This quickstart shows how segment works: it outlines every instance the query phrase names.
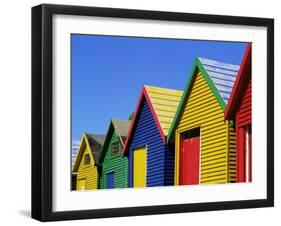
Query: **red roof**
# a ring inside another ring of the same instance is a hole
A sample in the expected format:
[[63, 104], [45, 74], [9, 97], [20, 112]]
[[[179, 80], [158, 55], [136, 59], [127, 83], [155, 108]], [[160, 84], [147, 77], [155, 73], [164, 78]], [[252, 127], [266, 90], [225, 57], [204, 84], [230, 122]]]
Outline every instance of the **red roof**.
[[[230, 96], [228, 103], [225, 110], [224, 116], [225, 120], [229, 120], [234, 118], [234, 115], [241, 101], [241, 97], [244, 91], [247, 87], [248, 82], [251, 78], [251, 52], [252, 46], [251, 48], [251, 43], [248, 43], [239, 71]], [[250, 69], [250, 73], [246, 73], [249, 71]]]

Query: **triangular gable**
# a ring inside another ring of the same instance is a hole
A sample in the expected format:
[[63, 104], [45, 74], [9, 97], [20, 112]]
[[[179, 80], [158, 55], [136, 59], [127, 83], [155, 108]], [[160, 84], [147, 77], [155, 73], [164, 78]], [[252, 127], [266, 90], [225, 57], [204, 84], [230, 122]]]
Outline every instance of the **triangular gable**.
[[145, 89], [148, 95], [154, 111], [155, 112], [158, 119], [161, 127], [165, 136], [167, 136], [171, 125], [178, 107], [182, 95], [182, 91], [178, 90], [164, 88], [160, 87], [150, 86], [145, 86]]
[[147, 92], [145, 88], [145, 86], [143, 86], [141, 92], [137, 105], [136, 109], [134, 113], [133, 118], [131, 122], [126, 140], [122, 151], [122, 156], [125, 154], [126, 150], [130, 140], [131, 140], [133, 134], [133, 130], [137, 119], [141, 109], [141, 104], [145, 98], [147, 102], [152, 113], [158, 129], [162, 139], [165, 144], [165, 136], [159, 121], [157, 117], [156, 113], [153, 108], [152, 104], [150, 100]]
[[89, 144], [92, 155], [95, 161], [95, 163], [97, 163], [100, 156], [101, 152], [105, 139], [105, 135], [93, 134], [88, 134], [88, 133], [86, 134], [88, 143]]
[[[81, 140], [79, 149], [77, 155], [73, 168], [72, 172], [77, 172], [78, 168], [79, 165], [82, 159], [82, 157], [86, 148], [88, 148], [90, 153], [91, 158], [91, 162], [92, 160], [95, 165], [96, 163], [94, 157], [92, 153], [90, 144], [89, 143], [88, 138], [86, 133], [83, 133], [82, 138]], [[86, 147], [82, 149], [82, 147], [84, 147], [85, 145]]]
[[124, 137], [126, 137], [129, 129], [130, 123], [131, 122], [127, 120], [123, 120], [111, 119], [110, 122], [109, 128], [108, 128], [105, 140], [101, 153], [99, 161], [100, 164], [102, 162], [106, 152], [112, 136], [115, 131], [117, 134], [122, 147], [123, 149], [124, 143]]
[[112, 123], [114, 127], [116, 133], [117, 133], [122, 146], [123, 148], [124, 144], [124, 138], [128, 137], [127, 136], [128, 131], [130, 126], [130, 122], [132, 122], [130, 120], [126, 120], [112, 119]]
[[233, 119], [235, 111], [237, 107], [241, 101], [241, 98], [240, 98], [242, 94], [245, 90], [249, 80], [251, 79], [251, 71], [250, 73], [251, 67], [251, 43], [248, 43], [243, 59], [241, 65], [239, 72], [232, 91], [227, 105], [225, 111], [225, 115], [224, 113], [225, 120], [232, 119]]
[[175, 127], [178, 122], [181, 113], [193, 84], [196, 75], [198, 70], [201, 72], [210, 89], [213, 93], [222, 109], [225, 110], [226, 105], [227, 103], [239, 69], [239, 65], [228, 64], [203, 58], [198, 57], [194, 61], [190, 75], [188, 81], [186, 85], [178, 108], [167, 137], [167, 142], [169, 142], [171, 138], [174, 131]]
[[138, 102], [129, 130], [128, 135], [123, 148], [122, 153], [122, 157], [125, 153], [128, 145], [132, 137], [135, 124], [138, 117], [141, 109], [141, 105], [144, 100], [146, 100], [153, 116], [155, 122], [164, 144], [166, 143], [166, 135], [167, 135], [178, 106], [179, 102], [181, 98], [182, 92], [178, 90], [175, 90], [158, 87], [150, 86], [143, 86]]

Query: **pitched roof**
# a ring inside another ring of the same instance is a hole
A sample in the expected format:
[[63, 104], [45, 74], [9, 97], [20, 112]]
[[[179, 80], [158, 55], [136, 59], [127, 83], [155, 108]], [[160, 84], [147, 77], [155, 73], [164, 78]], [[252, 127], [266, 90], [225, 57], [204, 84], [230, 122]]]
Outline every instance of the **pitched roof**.
[[225, 115], [224, 113], [225, 120], [233, 118], [234, 112], [238, 102], [242, 100], [240, 98], [242, 91], [243, 93], [248, 82], [251, 78], [251, 43], [248, 43], [241, 65], [237, 78], [235, 82], [227, 105], [225, 111]]
[[196, 71], [199, 70], [202, 74], [221, 107], [224, 110], [229, 99], [235, 81], [239, 70], [240, 65], [229, 64], [200, 57], [195, 59], [188, 81], [186, 85], [178, 108], [176, 114], [174, 118], [167, 137], [167, 143], [171, 139], [173, 132], [178, 121], [183, 107], [188, 96], [193, 83], [194, 79], [196, 75]]
[[212, 60], [199, 57], [199, 60], [208, 74], [211, 78], [216, 87], [226, 104], [227, 104], [228, 101], [235, 81], [239, 70], [239, 65], [228, 64]]
[[127, 135], [130, 125], [131, 121], [128, 120], [112, 119], [111, 118], [109, 126], [105, 139], [104, 144], [102, 148], [99, 160], [99, 163], [102, 162], [104, 155], [110, 142], [112, 134], [115, 131], [118, 135], [122, 148], [126, 139]]
[[73, 172], [76, 172], [78, 169], [79, 164], [81, 160], [85, 149], [82, 150], [82, 145], [87, 147], [88, 146], [96, 165], [96, 162], [97, 164], [100, 155], [105, 138], [105, 136], [104, 135], [96, 134], [83, 133], [76, 159], [73, 168]]
[[91, 152], [95, 161], [96, 162], [97, 162], [100, 156], [101, 151], [105, 140], [105, 135], [93, 134], [91, 134], [85, 133], [87, 137]]
[[180, 100], [182, 95], [182, 91], [152, 86], [144, 86], [146, 90], [152, 104], [153, 108], [160, 123], [160, 124], [165, 136], [167, 135], [174, 117]]
[[124, 155], [126, 151], [127, 146], [132, 136], [133, 132], [133, 128], [134, 126], [140, 110], [141, 103], [144, 98], [147, 100], [149, 106], [162, 138], [164, 143], [166, 142], [166, 137], [176, 112], [180, 100], [182, 95], [182, 91], [164, 88], [153, 86], [149, 86], [145, 85], [147, 86], [143, 86], [133, 118], [130, 127], [126, 141], [123, 148], [122, 155]]
[[124, 143], [124, 138], [126, 138], [130, 125], [130, 123], [131, 121], [126, 120], [112, 119], [111, 121], [114, 127], [116, 132], [119, 136], [120, 140], [122, 142], [122, 146]]

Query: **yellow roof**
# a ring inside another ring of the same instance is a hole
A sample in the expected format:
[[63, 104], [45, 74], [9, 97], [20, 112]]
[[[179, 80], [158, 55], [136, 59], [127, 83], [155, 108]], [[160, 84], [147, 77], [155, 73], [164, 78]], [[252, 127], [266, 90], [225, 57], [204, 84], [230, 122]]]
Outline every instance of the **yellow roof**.
[[162, 128], [165, 135], [165, 137], [168, 133], [176, 112], [182, 95], [182, 91], [170, 89], [151, 86], [145, 86], [145, 88], [149, 96], [151, 102], [153, 106], [155, 112], [157, 116]]

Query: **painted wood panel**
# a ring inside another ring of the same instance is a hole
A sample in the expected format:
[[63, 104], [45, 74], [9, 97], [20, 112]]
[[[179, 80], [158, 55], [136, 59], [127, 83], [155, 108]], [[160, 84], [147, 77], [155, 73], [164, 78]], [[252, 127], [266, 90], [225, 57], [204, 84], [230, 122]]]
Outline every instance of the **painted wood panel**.
[[[251, 182], [251, 176], [246, 172], [251, 172], [251, 152], [249, 157], [247, 154], [247, 148], [251, 149], [252, 146], [251, 141], [251, 132], [250, 135], [246, 132], [251, 130], [252, 118], [252, 71], [251, 64], [252, 66], [251, 57], [251, 43], [248, 43], [242, 62], [237, 79], [236, 78], [235, 84], [225, 111], [225, 120], [235, 120], [236, 134], [237, 151], [236, 156], [236, 168], [237, 174], [236, 176], [237, 182], [246, 182], [249, 176]], [[246, 161], [248, 162], [248, 166], [246, 166]]]
[[[224, 110], [217, 100], [204, 77], [203, 76], [200, 71], [197, 71], [191, 88], [182, 110], [176, 131], [175, 143], [176, 147], [175, 160], [176, 164], [175, 169], [175, 184], [179, 184], [179, 165], [180, 135], [181, 133], [195, 128], [200, 128], [201, 132], [201, 155], [200, 159], [201, 165], [201, 170], [200, 183], [226, 183], [230, 181], [229, 168], [230, 153], [228, 148], [229, 142], [228, 138], [229, 138], [231, 132], [231, 137], [235, 136], [233, 129], [230, 131], [230, 126], [228, 121], [224, 122]], [[235, 152], [235, 145], [232, 140], [232, 152]], [[231, 174], [231, 178], [235, 177], [235, 172]]]
[[[115, 176], [114, 187], [117, 188], [124, 188], [128, 187], [128, 176], [127, 178], [128, 172], [128, 162], [127, 158], [122, 158], [120, 157], [122, 149], [122, 147], [119, 141], [118, 134], [114, 131], [111, 136], [110, 141], [105, 154], [102, 164], [102, 174], [100, 178], [100, 185], [99, 185], [101, 189], [106, 188], [106, 175], [111, 172], [114, 172]], [[112, 150], [111, 148], [113, 143], [117, 143], [115, 142], [119, 142], [119, 152], [116, 156], [112, 156]]]
[[180, 156], [180, 178], [179, 184], [182, 185], [190, 185], [199, 184], [199, 179], [200, 173], [199, 175], [200, 167], [200, 136], [198, 137], [194, 137], [185, 139], [181, 139]]
[[115, 173], [113, 172], [109, 172], [111, 173], [107, 173], [106, 176], [106, 187], [107, 189], [111, 189], [114, 188], [114, 183], [115, 185], [114, 181], [115, 183]]
[[[246, 172], [247, 170], [251, 171], [251, 158], [249, 159], [247, 163], [246, 162], [247, 158], [246, 157], [246, 150], [248, 144], [251, 148], [252, 147], [251, 140], [247, 143], [246, 136], [246, 130], [247, 126], [251, 126], [252, 122], [252, 89], [251, 80], [250, 80], [247, 85], [247, 89], [245, 91], [240, 105], [236, 114], [237, 138], [237, 143], [238, 147], [237, 152], [237, 181], [240, 182], [246, 182]], [[249, 182], [253, 179], [250, 177]]]
[[236, 120], [238, 127], [241, 127], [246, 125], [251, 124], [252, 120], [252, 83], [250, 79], [243, 97], [242, 95], [242, 100], [237, 113], [236, 116]]
[[[94, 161], [92, 157], [88, 146], [87, 145], [83, 145], [84, 151], [83, 156], [78, 167], [77, 174], [77, 189], [81, 189], [81, 186], [79, 184], [79, 182], [84, 180], [84, 189], [82, 190], [86, 190], [97, 189], [98, 185], [98, 173], [97, 168], [94, 164]], [[90, 163], [89, 165], [85, 165], [84, 162], [86, 154], [90, 156]]]
[[236, 146], [236, 132], [234, 128], [234, 127], [229, 124], [229, 134], [228, 145], [229, 151], [228, 156], [229, 168], [228, 166], [229, 174], [229, 181], [230, 183], [234, 183], [237, 182], [237, 178], [236, 167], [237, 167], [236, 160], [237, 144]]
[[79, 179], [77, 182], [77, 190], [85, 190], [86, 188], [86, 179]]
[[133, 151], [133, 187], [146, 187], [146, 174], [147, 168], [147, 152], [146, 147], [140, 147], [142, 148], [138, 148]]
[[245, 154], [246, 152], [246, 129], [242, 127], [237, 127], [237, 182], [245, 182], [246, 180], [246, 164]]
[[127, 138], [123, 150], [123, 155], [128, 156], [129, 160], [129, 186], [133, 187], [133, 150], [140, 147], [145, 146], [147, 147], [147, 186], [155, 186], [174, 185], [174, 145], [166, 145], [166, 138], [178, 106], [182, 93], [182, 91], [150, 86], [144, 86], [142, 90]]
[[170, 185], [174, 185], [174, 160], [175, 162], [174, 153], [175, 149], [174, 145], [167, 145], [166, 143], [165, 148], [165, 156], [164, 173], [164, 181], [165, 185], [169, 186]]
[[252, 131], [251, 124], [246, 125], [248, 126], [238, 127], [237, 128], [237, 177], [237, 182], [252, 182]]
[[165, 136], [167, 135], [174, 117], [180, 100], [182, 95], [182, 91], [163, 88], [150, 86], [145, 86], [145, 88], [152, 104], [154, 110], [160, 123], [160, 124]]
[[129, 186], [133, 188], [133, 154], [135, 149], [145, 146], [147, 147], [147, 166], [146, 185], [147, 187], [156, 186], [164, 186], [164, 174], [165, 146], [162, 139], [152, 113], [148, 104], [145, 98], [143, 98], [138, 114], [139, 114], [135, 122], [135, 127], [133, 133], [133, 135], [128, 147], [129, 169]]

